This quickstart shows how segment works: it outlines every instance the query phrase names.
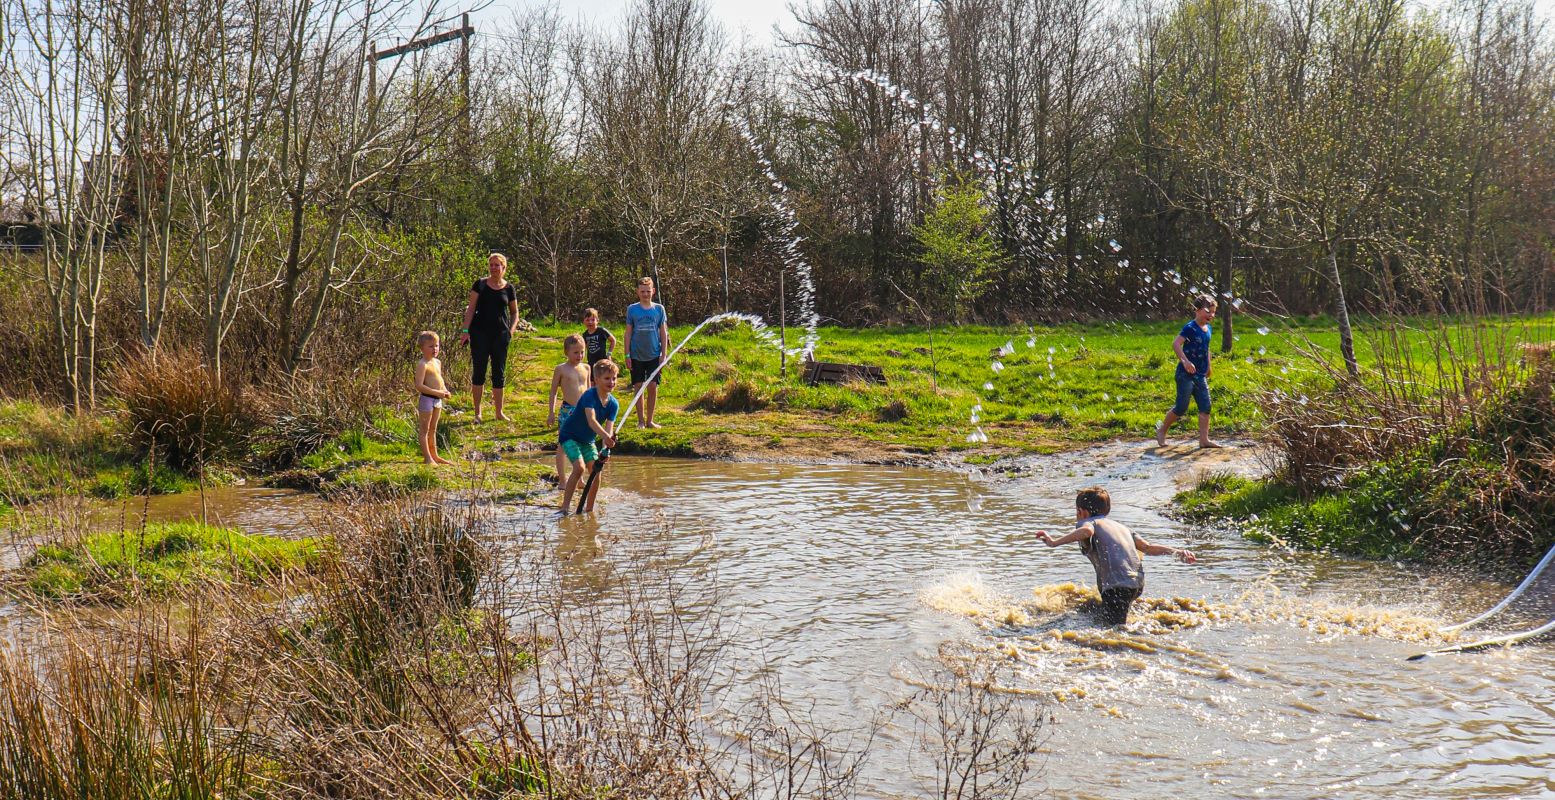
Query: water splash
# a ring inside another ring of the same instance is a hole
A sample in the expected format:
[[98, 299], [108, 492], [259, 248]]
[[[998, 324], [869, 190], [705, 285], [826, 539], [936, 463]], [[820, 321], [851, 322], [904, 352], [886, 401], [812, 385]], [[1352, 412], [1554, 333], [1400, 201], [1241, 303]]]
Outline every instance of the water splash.
[[[728, 113], [731, 122], [750, 149], [773, 190], [770, 200], [772, 207], [778, 212], [780, 250], [785, 269], [792, 269], [799, 280], [796, 292], [799, 320], [804, 331], [798, 348], [784, 350], [790, 355], [811, 358], [819, 339], [818, 332], [819, 316], [815, 307], [815, 292], [811, 265], [800, 247], [803, 237], [798, 234], [798, 218], [789, 199], [791, 191], [777, 174], [774, 163], [769, 159], [746, 119], [735, 114]], [[731, 113], [734, 106], [725, 103], [724, 110]]]

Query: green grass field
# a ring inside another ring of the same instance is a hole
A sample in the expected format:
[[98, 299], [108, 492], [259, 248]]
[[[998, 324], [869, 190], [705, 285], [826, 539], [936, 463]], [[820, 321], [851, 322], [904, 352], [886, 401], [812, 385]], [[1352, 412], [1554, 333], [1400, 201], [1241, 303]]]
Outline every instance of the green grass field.
[[[1023, 451], [1050, 451], [1098, 440], [1147, 438], [1174, 396], [1172, 341], [1182, 321], [1034, 327], [962, 327], [934, 331], [932, 359], [928, 332], [917, 328], [859, 329], [823, 328], [816, 352], [821, 360], [880, 365], [889, 385], [804, 386], [800, 366], [791, 362], [786, 376], [779, 373], [779, 356], [743, 327], [696, 337], [667, 369], [660, 396], [659, 430], [636, 430], [628, 415], [622, 448], [629, 452], [718, 455], [727, 450], [853, 454], [956, 453], [976, 459]], [[1259, 321], [1243, 318], [1232, 354], [1215, 353], [1211, 380], [1215, 435], [1250, 435], [1259, 428], [1257, 394], [1276, 388], [1300, 393], [1322, 371], [1310, 352], [1338, 363], [1338, 334], [1325, 319], [1286, 324], [1261, 335]], [[508, 412], [516, 422], [460, 434], [468, 442], [515, 438], [537, 444], [555, 439], [544, 424], [550, 371], [562, 358], [561, 340], [574, 326], [541, 325], [535, 334], [521, 336], [510, 359]], [[455, 409], [468, 409], [468, 350], [454, 346], [449, 355]], [[740, 405], [765, 404], [759, 411], [727, 413], [691, 408], [728, 387], [738, 382]], [[1550, 318], [1497, 322], [1514, 338], [1548, 337]], [[1407, 342], [1422, 369], [1434, 369], [1435, 351], [1423, 329]], [[1377, 357], [1367, 338], [1375, 332], [1359, 329], [1358, 357], [1364, 366]], [[970, 444], [971, 416], [977, 404], [988, 444]], [[671, 329], [675, 343], [689, 331], [689, 326]], [[1015, 351], [1000, 358], [992, 354], [1008, 343]], [[469, 416], [455, 414], [455, 425], [464, 429]], [[616, 393], [623, 403], [629, 398], [623, 386]], [[1192, 436], [1185, 424], [1176, 434]]]
[[[980, 463], [1023, 452], [1051, 452], [1105, 439], [1147, 439], [1173, 397], [1171, 342], [1183, 322], [1179, 321], [943, 328], [930, 333], [923, 328], [822, 329], [816, 353], [821, 360], [881, 366], [888, 385], [806, 386], [797, 362], [781, 374], [779, 354], [741, 325], [705, 331], [686, 346], [664, 372], [657, 430], [638, 430], [626, 408], [620, 452], [689, 456], [905, 461], [945, 456]], [[545, 423], [551, 369], [563, 360], [562, 339], [582, 326], [541, 323], [535, 332], [518, 336], [510, 352], [506, 410], [512, 422], [491, 421], [476, 426], [470, 415], [469, 350], [450, 339], [445, 343], [446, 371], [455, 392], [442, 422], [445, 452], [473, 456], [451, 467], [422, 467], [415, 442], [410, 353], [397, 385], [372, 412], [373, 424], [347, 434], [306, 459], [284, 482], [329, 489], [406, 490], [493, 485], [510, 497], [538, 489], [551, 461], [532, 452], [555, 444], [555, 430]], [[110, 418], [75, 418], [29, 401], [0, 402], [0, 456], [5, 459], [4, 494], [22, 503], [60, 490], [114, 496], [145, 489], [144, 468], [122, 449]], [[1215, 436], [1255, 436], [1260, 428], [1258, 396], [1276, 388], [1296, 395], [1324, 390], [1323, 360], [1338, 366], [1338, 333], [1327, 319], [1292, 321], [1238, 317], [1234, 352], [1220, 354], [1217, 330], [1212, 378]], [[1357, 355], [1364, 368], [1377, 362], [1379, 349], [1403, 347], [1416, 380], [1432, 381], [1444, 352], [1459, 358], [1485, 347], [1551, 339], [1555, 317], [1476, 320], [1413, 320], [1414, 327], [1357, 324]], [[158, 470], [156, 490], [175, 490], [192, 484]], [[678, 344], [692, 326], [675, 326], [671, 336]], [[1193, 430], [1183, 423], [1174, 435], [1190, 439]], [[967, 439], [980, 426], [987, 444]], [[616, 394], [624, 405], [630, 396], [623, 382]]]

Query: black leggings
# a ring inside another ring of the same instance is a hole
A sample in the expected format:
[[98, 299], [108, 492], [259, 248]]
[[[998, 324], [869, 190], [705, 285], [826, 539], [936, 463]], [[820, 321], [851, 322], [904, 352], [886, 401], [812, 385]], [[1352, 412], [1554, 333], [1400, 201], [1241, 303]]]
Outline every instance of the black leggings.
[[485, 385], [488, 357], [491, 365], [491, 382], [494, 389], [505, 388], [505, 370], [510, 337], [506, 332], [496, 333], [472, 333], [470, 339], [472, 358], [472, 373], [471, 382], [473, 386]]

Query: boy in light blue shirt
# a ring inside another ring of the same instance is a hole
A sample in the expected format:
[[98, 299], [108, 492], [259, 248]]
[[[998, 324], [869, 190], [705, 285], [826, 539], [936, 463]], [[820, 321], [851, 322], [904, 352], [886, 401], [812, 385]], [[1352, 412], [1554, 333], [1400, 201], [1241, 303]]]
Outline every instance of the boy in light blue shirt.
[[662, 379], [660, 368], [664, 355], [670, 348], [666, 313], [663, 306], [653, 301], [655, 287], [652, 277], [642, 277], [637, 288], [639, 302], [628, 307], [626, 315], [625, 336], [627, 343], [628, 368], [631, 378], [630, 390], [648, 381], [648, 385], [636, 407], [638, 428], [661, 428], [654, 420], [658, 386]]

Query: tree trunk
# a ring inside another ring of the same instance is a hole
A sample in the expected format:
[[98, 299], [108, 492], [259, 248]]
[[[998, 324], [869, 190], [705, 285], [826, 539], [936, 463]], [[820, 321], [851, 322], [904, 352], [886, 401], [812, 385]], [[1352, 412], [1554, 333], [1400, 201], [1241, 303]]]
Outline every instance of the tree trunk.
[[1337, 243], [1330, 239], [1327, 243], [1327, 254], [1329, 277], [1333, 285], [1335, 300], [1335, 312], [1340, 334], [1340, 347], [1347, 371], [1353, 377], [1358, 377], [1358, 366], [1354, 351], [1353, 336], [1337, 258]]

